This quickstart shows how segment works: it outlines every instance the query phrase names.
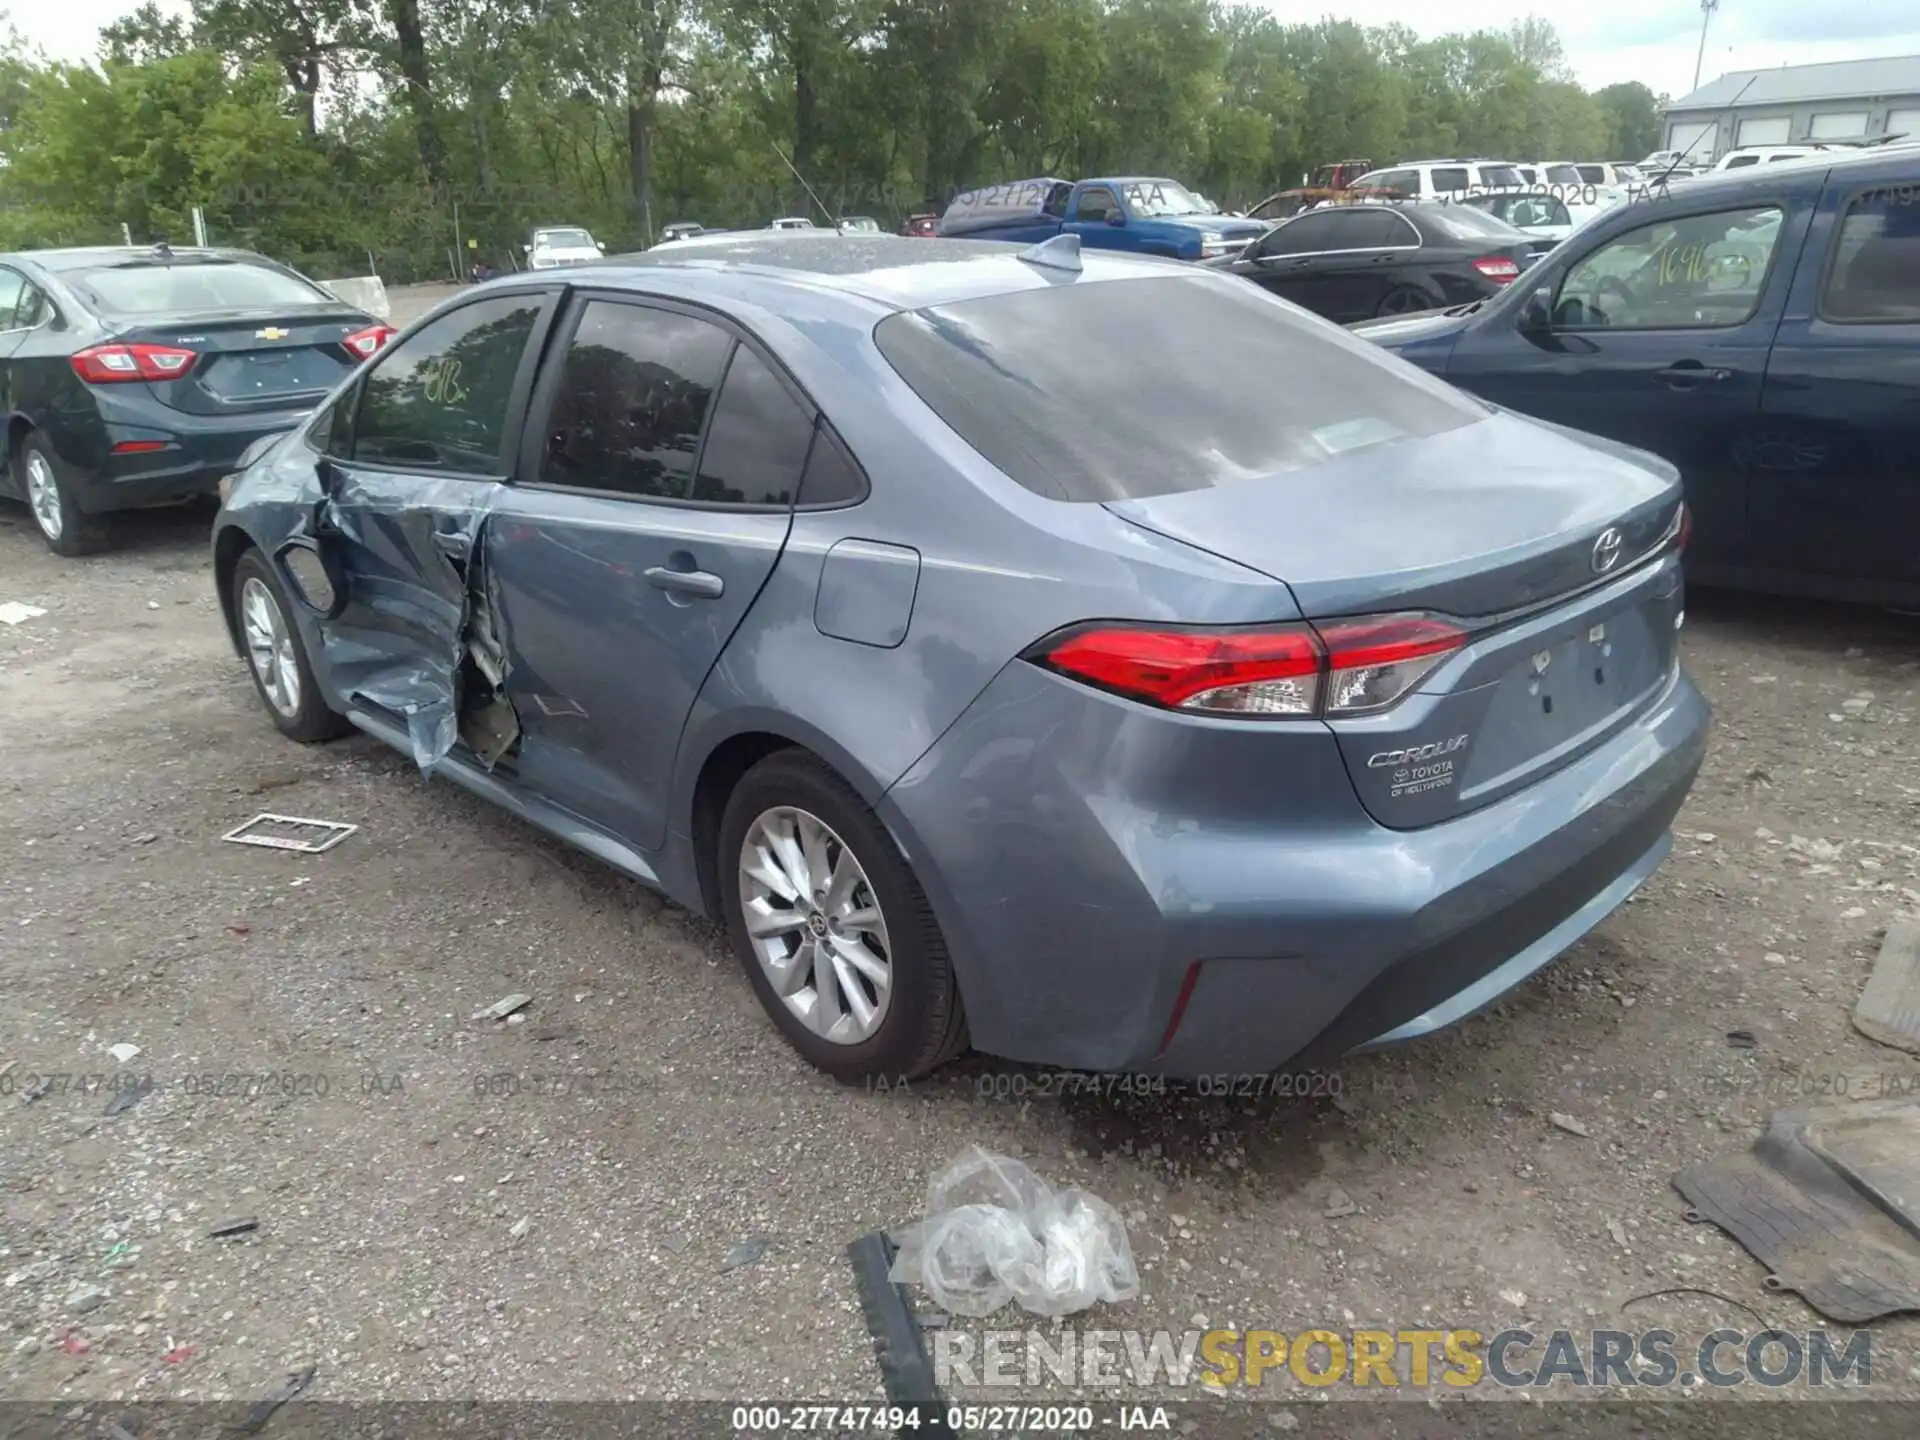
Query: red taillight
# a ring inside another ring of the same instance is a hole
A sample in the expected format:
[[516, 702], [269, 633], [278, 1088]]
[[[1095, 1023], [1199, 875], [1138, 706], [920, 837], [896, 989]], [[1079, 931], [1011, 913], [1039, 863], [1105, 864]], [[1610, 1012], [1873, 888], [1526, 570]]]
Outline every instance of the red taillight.
[[112, 445], [112, 453], [119, 454], [150, 453], [164, 450], [169, 442], [154, 440], [144, 440], [142, 441], [123, 441]]
[[1094, 626], [1070, 633], [1045, 649], [1044, 660], [1051, 667], [1105, 689], [1167, 707], [1233, 713], [1311, 715], [1316, 707], [1323, 659], [1317, 638], [1304, 625], [1249, 629], [1178, 630]]
[[184, 348], [141, 344], [108, 344], [88, 347], [69, 356], [70, 365], [85, 383], [95, 384], [176, 379], [188, 372], [196, 358], [195, 352]]
[[1095, 625], [1077, 627], [1040, 643], [1027, 658], [1090, 685], [1165, 708], [1247, 718], [1334, 718], [1374, 712], [1396, 703], [1450, 654], [1467, 644], [1467, 632], [1447, 622], [1422, 615], [1392, 615], [1306, 624], [1205, 629]]
[[364, 359], [374, 355], [397, 333], [394, 329], [383, 324], [377, 324], [344, 337], [342, 343], [357, 356]]
[[1500, 283], [1508, 283], [1518, 277], [1521, 272], [1519, 265], [1514, 260], [1503, 257], [1481, 257], [1471, 262], [1474, 269], [1485, 278]]

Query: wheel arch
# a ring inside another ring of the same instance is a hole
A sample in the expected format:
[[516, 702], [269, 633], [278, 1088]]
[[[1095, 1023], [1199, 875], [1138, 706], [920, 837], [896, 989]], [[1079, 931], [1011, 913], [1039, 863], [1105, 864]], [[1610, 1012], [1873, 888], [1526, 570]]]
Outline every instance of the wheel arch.
[[262, 548], [240, 524], [228, 523], [217, 530], [213, 544], [214, 572], [216, 591], [224, 626], [235, 655], [243, 657], [245, 653], [233, 611], [233, 579], [239, 561], [246, 552]]
[[26, 438], [40, 428], [25, 412], [13, 411], [7, 418], [5, 462], [4, 474], [0, 474], [0, 488], [24, 498], [26, 493], [24, 482], [17, 473], [19, 455]]
[[[840, 744], [790, 715], [746, 711], [725, 728], [702, 734], [696, 742], [682, 737], [682, 763], [676, 767], [682, 792], [676, 797], [674, 830], [685, 839], [686, 875], [682, 884], [669, 886], [676, 898], [697, 907], [709, 918], [721, 917], [717, 846], [720, 824], [729, 798], [747, 771], [767, 756], [789, 748], [806, 752], [836, 772], [879, 817], [879, 802], [887, 787]], [[910, 865], [912, 852], [890, 823], [879, 820]]]

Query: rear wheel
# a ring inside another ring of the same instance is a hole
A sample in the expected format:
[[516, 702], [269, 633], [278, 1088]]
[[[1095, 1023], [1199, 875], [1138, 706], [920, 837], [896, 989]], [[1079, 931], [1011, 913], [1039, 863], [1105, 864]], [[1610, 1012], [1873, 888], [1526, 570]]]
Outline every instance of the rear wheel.
[[104, 549], [109, 537], [105, 520], [82, 512], [68, 489], [60, 480], [44, 440], [37, 434], [30, 434], [21, 441], [15, 460], [19, 485], [33, 517], [50, 551], [71, 558]]
[[240, 636], [257, 693], [276, 726], [289, 737], [307, 744], [339, 737], [351, 728], [343, 718], [327, 706], [316, 682], [287, 597], [259, 551], [250, 550], [237, 562], [233, 576], [232, 599], [235, 627]]
[[814, 757], [791, 749], [771, 755], [746, 773], [729, 799], [720, 829], [717, 870], [730, 937], [764, 1008], [791, 1045], [818, 1068], [844, 1081], [923, 1075], [959, 1054], [966, 1046], [964, 1017], [947, 950], [923, 891], [884, 826], [848, 784]]
[[1417, 288], [1401, 286], [1389, 291], [1380, 301], [1375, 312], [1377, 317], [1414, 313], [1432, 308], [1429, 298]]

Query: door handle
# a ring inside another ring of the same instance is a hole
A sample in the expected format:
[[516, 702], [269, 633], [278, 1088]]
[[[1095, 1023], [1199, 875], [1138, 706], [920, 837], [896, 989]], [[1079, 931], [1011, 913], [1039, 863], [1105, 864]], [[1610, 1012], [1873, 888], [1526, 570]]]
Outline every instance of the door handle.
[[642, 573], [650, 585], [664, 591], [681, 593], [700, 598], [712, 599], [721, 597], [724, 592], [724, 583], [721, 577], [708, 572], [680, 570], [655, 565]]
[[1654, 372], [1655, 377], [1672, 386], [1688, 386], [1704, 382], [1723, 382], [1732, 378], [1733, 371], [1723, 368], [1708, 368], [1697, 362], [1682, 361]]

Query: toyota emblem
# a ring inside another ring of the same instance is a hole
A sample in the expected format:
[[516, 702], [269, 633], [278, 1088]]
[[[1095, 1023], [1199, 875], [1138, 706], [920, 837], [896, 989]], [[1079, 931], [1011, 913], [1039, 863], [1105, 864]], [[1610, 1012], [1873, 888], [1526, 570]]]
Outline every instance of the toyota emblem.
[[1617, 528], [1609, 527], [1600, 534], [1594, 544], [1591, 556], [1592, 569], [1597, 574], [1606, 574], [1618, 564], [1622, 551], [1622, 536]]

